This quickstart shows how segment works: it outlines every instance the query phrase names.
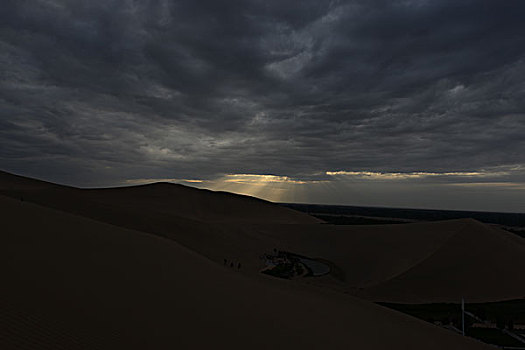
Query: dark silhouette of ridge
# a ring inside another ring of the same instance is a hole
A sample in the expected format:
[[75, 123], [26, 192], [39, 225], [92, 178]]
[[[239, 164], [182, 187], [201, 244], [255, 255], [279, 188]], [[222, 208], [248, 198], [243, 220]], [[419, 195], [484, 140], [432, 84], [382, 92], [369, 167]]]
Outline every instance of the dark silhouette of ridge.
[[192, 220], [208, 222], [257, 222], [294, 223], [314, 223], [322, 221], [311, 216], [258, 198], [226, 192], [201, 189], [174, 183], [162, 182], [122, 187], [91, 189], [84, 189], [62, 185], [12, 174], [1, 171], [0, 176], [0, 193], [13, 198], [23, 199], [41, 205], [97, 219], [101, 219], [102, 212], [98, 211], [95, 204], [116, 214], [126, 211], [128, 215], [139, 215], [145, 211], [168, 213], [172, 216]]

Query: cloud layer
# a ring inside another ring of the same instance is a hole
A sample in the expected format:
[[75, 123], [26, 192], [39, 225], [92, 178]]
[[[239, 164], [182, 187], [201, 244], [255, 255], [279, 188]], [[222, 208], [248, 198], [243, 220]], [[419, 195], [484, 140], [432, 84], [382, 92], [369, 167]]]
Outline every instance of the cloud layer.
[[84, 186], [121, 184], [130, 179], [163, 178], [214, 180], [230, 174], [276, 175], [299, 181], [333, 181], [328, 172], [417, 173], [471, 173], [504, 169], [508, 174], [493, 181], [524, 182], [525, 118], [525, 34], [524, 1], [427, 1], [423, 0], [375, 1], [265, 1], [73, 0], [5, 0], [0, 15], [0, 161], [4, 169], [52, 180]]

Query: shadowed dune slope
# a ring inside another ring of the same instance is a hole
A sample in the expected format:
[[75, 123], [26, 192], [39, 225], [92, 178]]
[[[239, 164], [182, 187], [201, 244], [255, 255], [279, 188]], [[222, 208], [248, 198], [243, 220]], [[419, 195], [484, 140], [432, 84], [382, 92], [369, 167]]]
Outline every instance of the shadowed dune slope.
[[221, 264], [225, 258], [243, 263], [243, 270], [258, 272], [260, 265], [259, 255], [275, 246], [274, 240], [268, 238], [251, 229], [252, 225], [260, 223], [316, 223], [320, 221], [315, 218], [256, 198], [221, 192], [215, 192], [166, 183], [119, 188], [85, 190], [53, 184], [16, 175], [0, 172], [0, 193], [18, 200], [22, 199], [26, 202], [30, 202], [126, 228], [151, 233], [171, 239]]
[[[233, 222], [238, 223], [317, 223], [321, 220], [300, 212], [285, 208], [273, 203], [253, 197], [224, 192], [217, 192], [169, 183], [156, 183], [147, 185], [102, 189], [81, 189], [53, 184], [7, 173], [0, 171], [0, 193], [15, 198], [20, 198], [46, 206], [104, 220], [104, 215], [111, 216], [120, 213], [124, 213], [129, 216], [134, 215], [140, 215], [146, 212], [154, 214], [175, 216], [180, 218], [198, 221], [221, 223]], [[108, 215], [108, 211], [115, 212]]]
[[470, 302], [479, 302], [497, 300], [502, 298], [509, 299], [525, 298], [525, 240], [518, 236], [502, 230], [488, 226], [471, 219], [459, 220], [465, 225], [431, 255], [425, 259], [404, 272], [386, 281], [370, 288], [363, 293], [366, 297], [376, 300], [416, 303], [431, 300], [435, 302], [444, 302], [451, 301], [450, 296], [456, 295], [458, 300], [463, 297]]
[[125, 228], [151, 233], [171, 239], [221, 264], [225, 258], [243, 263], [243, 270], [259, 271], [260, 265], [259, 255], [275, 246], [274, 240], [268, 238], [251, 229], [252, 225], [262, 222], [269, 223], [316, 223], [320, 221], [305, 214], [281, 207], [275, 204], [254, 198], [227, 193], [203, 190], [172, 184], [157, 184], [120, 188], [84, 190], [45, 182], [6, 173], [0, 171], [0, 193], [10, 197], [97, 220]]
[[136, 203], [138, 210], [149, 210], [153, 209], [160, 212], [174, 213], [178, 216], [194, 220], [215, 223], [264, 223], [268, 222], [289, 224], [308, 223], [318, 223], [322, 221], [312, 216], [257, 198], [225, 192], [218, 192], [169, 183], [155, 183], [155, 184], [109, 189], [86, 190], [91, 200], [103, 201], [109, 198], [117, 205], [124, 205], [132, 200]]
[[492, 301], [525, 298], [525, 240], [513, 234], [470, 219], [396, 225], [360, 226], [299, 225], [288, 226], [272, 225], [263, 230], [268, 236], [279, 237], [282, 248], [312, 257], [319, 257], [330, 261], [342, 271], [339, 282], [329, 278], [313, 279], [311, 283], [326, 284], [356, 295], [377, 301], [408, 302], [457, 302], [463, 297], [471, 301]]
[[363, 288], [383, 282], [408, 269], [425, 259], [447, 241], [461, 226], [454, 222], [442, 222], [438, 223], [424, 223], [401, 225], [336, 226], [332, 225], [270, 225], [260, 228], [266, 235], [279, 240], [281, 249], [295, 252], [306, 256], [323, 258], [330, 261], [344, 272], [344, 284], [351, 288]]
[[38, 189], [63, 188], [72, 188], [67, 186], [59, 185], [49, 182], [26, 177], [17, 175], [2, 171], [0, 171], [0, 191], [11, 191], [15, 190], [19, 191], [34, 190]]
[[77, 216], [0, 196], [0, 209], [3, 215], [0, 239], [0, 273], [3, 282], [0, 291], [0, 349], [157, 349], [190, 348], [249, 349], [288, 348], [365, 349], [483, 349], [489, 347], [423, 322], [359, 299], [312, 288], [298, 288], [293, 282], [276, 280], [262, 276], [250, 277], [218, 265], [172, 241], [136, 231], [124, 229]]

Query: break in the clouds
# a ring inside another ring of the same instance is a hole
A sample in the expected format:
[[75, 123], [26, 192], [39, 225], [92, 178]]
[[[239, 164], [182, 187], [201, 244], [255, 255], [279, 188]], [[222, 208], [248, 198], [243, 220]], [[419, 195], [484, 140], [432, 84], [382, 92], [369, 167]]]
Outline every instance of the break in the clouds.
[[[522, 190], [525, 182], [525, 32], [523, 1], [424, 1], [284, 1], [60, 0], [3, 0], [0, 13], [0, 159], [4, 170], [82, 186], [126, 184], [141, 179], [185, 179], [241, 192], [235, 185], [241, 176], [264, 184], [300, 186], [302, 195], [296, 198], [286, 188], [266, 198], [376, 205], [420, 205], [428, 207], [455, 207], [483, 193], [502, 202]], [[353, 193], [368, 183], [378, 184], [382, 194]], [[507, 204], [480, 209], [525, 210], [510, 199]], [[427, 185], [424, 196], [438, 201], [420, 203], [414, 188]], [[389, 200], [389, 193], [403, 193], [403, 200]], [[446, 191], [452, 196], [438, 199]], [[339, 190], [324, 191], [328, 185]]]

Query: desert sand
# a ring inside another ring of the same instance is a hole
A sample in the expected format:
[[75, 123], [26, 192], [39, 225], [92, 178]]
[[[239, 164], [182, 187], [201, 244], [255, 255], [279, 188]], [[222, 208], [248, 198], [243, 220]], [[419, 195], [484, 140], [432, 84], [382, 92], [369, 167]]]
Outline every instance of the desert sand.
[[221, 264], [224, 260], [241, 262], [245, 273], [257, 274], [264, 266], [260, 256], [275, 249], [284, 250], [330, 261], [339, 273], [309, 282], [376, 301], [415, 303], [442, 302], [458, 302], [462, 297], [472, 302], [498, 301], [525, 297], [525, 244], [522, 238], [499, 229], [468, 219], [398, 225], [340, 226], [321, 224], [318, 219], [259, 199], [220, 192], [215, 192], [166, 183], [121, 188], [84, 190], [53, 184], [0, 172], [0, 194], [42, 205], [118, 226], [154, 234], [171, 239]]
[[489, 347], [426, 323], [355, 298], [313, 288], [304, 288], [265, 276], [250, 277], [219, 265], [169, 240], [154, 235], [126, 229], [1, 196], [0, 207], [4, 217], [1, 239], [1, 258], [2, 291], [0, 301], [0, 349], [145, 349], [204, 348], [241, 349], [296, 348], [339, 349], [481, 349]]
[[457, 302], [463, 297], [470, 302], [484, 302], [525, 298], [525, 239], [503, 230], [486, 225], [471, 219], [456, 220], [395, 225], [360, 226], [296, 225], [290, 227], [272, 225], [263, 231], [274, 237], [279, 237], [283, 248], [311, 257], [319, 257], [331, 261], [345, 273], [339, 281], [331, 281], [329, 277], [316, 280], [318, 284], [328, 283], [333, 287], [371, 300], [408, 303]]
[[[314, 218], [255, 198], [195, 189], [166, 183], [123, 188], [86, 190], [53, 184], [0, 172], [0, 198], [3, 226], [1, 238], [2, 271], [0, 348], [90, 348], [114, 349], [119, 348], [264, 348], [277, 347], [391, 349], [482, 349], [483, 345], [434, 326], [376, 305], [366, 300], [417, 303], [444, 301], [457, 302], [462, 296], [471, 301], [494, 301], [525, 297], [525, 244], [522, 238], [469, 219], [417, 224], [343, 227], [325, 224]], [[317, 278], [282, 280], [258, 273], [265, 266], [259, 256], [274, 249], [285, 250], [330, 262], [337, 273]], [[240, 269], [222, 265], [225, 259], [243, 264]]]

